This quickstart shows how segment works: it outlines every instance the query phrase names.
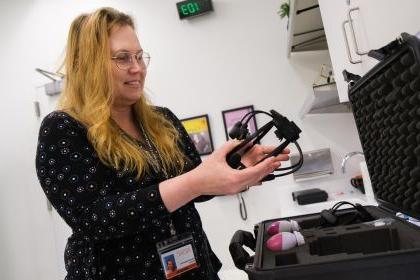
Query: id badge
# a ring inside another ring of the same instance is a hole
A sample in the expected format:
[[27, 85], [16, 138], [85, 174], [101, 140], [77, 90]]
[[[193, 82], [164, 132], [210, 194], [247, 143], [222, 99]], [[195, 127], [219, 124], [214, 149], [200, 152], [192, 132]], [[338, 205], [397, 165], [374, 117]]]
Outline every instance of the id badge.
[[166, 278], [166, 279], [170, 279], [182, 274], [187, 271], [198, 268], [199, 266], [197, 262], [196, 256], [196, 252], [192, 235], [189, 232], [184, 234], [176, 235], [168, 239], [163, 241], [156, 244], [157, 249], [162, 265]]

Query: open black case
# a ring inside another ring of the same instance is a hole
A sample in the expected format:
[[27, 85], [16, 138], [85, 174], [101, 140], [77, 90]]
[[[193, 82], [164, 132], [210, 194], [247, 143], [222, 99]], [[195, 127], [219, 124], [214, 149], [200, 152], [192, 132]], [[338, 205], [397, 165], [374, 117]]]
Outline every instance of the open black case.
[[[269, 280], [280, 279], [309, 280], [400, 279], [408, 280], [420, 279], [420, 227], [395, 216], [396, 212], [402, 212], [414, 218], [420, 218], [420, 42], [418, 38], [407, 34], [402, 34], [401, 38], [378, 50], [371, 51], [371, 55], [382, 60], [362, 78], [355, 76], [349, 82], [349, 96], [366, 160], [375, 196], [379, 206], [365, 206], [364, 208], [372, 216], [372, 220], [380, 219], [391, 220], [390, 224], [375, 226], [357, 219], [350, 224], [325, 227], [320, 226], [321, 213], [318, 213], [263, 221], [255, 226], [254, 234], [240, 231], [236, 232], [229, 248], [235, 265], [246, 272], [250, 280]], [[273, 222], [280, 220], [294, 220], [298, 222], [306, 244], [283, 251], [274, 252], [267, 249], [265, 245], [268, 238], [267, 227]], [[357, 210], [352, 208], [336, 211], [343, 216]], [[255, 251], [253, 258], [243, 249], [244, 245]]]

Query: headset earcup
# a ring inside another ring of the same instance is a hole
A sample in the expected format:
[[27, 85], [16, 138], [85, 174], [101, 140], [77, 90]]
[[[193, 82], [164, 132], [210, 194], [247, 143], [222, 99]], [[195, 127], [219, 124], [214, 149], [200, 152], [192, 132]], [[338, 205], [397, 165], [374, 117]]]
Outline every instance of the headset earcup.
[[234, 125], [229, 132], [229, 137], [232, 139], [239, 139], [241, 135], [242, 131], [241, 133], [241, 129], [242, 123], [240, 122], [235, 123]]
[[239, 153], [234, 153], [229, 157], [227, 158], [227, 162], [229, 166], [236, 169], [241, 163], [241, 155], [237, 154]]

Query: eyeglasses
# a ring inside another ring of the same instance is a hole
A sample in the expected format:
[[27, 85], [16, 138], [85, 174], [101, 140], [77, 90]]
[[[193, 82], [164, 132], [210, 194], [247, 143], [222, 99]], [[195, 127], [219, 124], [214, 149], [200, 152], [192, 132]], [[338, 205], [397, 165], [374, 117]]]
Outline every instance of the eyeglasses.
[[[133, 64], [135, 59], [140, 66], [144, 66], [146, 69], [149, 64], [150, 60], [150, 56], [149, 53], [145, 52], [141, 52], [136, 54], [125, 51], [120, 51], [110, 58], [115, 61], [118, 68], [122, 70], [126, 70], [133, 66]], [[134, 56], [134, 60], [133, 59]]]

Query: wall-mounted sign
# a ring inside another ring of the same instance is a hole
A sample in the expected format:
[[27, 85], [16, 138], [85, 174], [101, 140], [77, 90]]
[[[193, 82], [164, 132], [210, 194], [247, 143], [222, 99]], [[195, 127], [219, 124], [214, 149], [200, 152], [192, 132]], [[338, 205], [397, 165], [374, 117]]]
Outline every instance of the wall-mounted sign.
[[180, 2], [176, 3], [177, 7], [177, 8], [180, 19], [183, 19], [200, 15], [213, 11], [213, 8], [211, 0], [189, 0]]

